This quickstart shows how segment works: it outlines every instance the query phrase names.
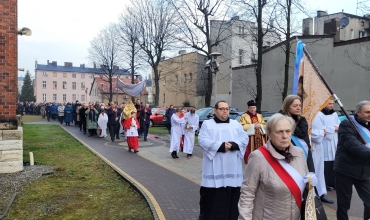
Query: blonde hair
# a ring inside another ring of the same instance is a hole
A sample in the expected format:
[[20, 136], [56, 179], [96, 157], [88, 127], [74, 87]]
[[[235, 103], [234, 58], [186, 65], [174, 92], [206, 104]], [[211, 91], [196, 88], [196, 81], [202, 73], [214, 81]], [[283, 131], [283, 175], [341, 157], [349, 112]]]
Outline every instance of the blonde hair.
[[[302, 100], [300, 96], [296, 95], [288, 95], [284, 100], [282, 106], [282, 111], [284, 114], [289, 116], [292, 117], [292, 115], [289, 111], [290, 106], [294, 101], [298, 99], [298, 101], [299, 99], [302, 105]], [[298, 115], [298, 119], [300, 119], [300, 115]]]

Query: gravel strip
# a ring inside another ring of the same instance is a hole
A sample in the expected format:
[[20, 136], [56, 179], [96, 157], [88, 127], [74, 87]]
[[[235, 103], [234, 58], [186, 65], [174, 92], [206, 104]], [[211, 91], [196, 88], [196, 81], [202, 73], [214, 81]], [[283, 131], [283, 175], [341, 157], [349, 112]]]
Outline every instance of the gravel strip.
[[0, 174], [0, 215], [3, 214], [10, 200], [14, 193], [20, 193], [23, 189], [23, 187], [31, 181], [40, 178], [44, 175], [48, 175], [54, 173], [51, 166], [41, 165], [36, 165], [34, 166], [25, 166], [23, 171], [7, 174]]

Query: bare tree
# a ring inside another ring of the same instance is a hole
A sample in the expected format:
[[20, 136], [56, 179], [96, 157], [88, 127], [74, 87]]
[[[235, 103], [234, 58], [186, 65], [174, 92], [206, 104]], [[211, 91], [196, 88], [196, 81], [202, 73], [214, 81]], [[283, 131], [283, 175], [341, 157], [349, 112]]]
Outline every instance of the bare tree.
[[[131, 83], [134, 84], [135, 80], [136, 70], [141, 66], [141, 62], [138, 62], [139, 60], [140, 47], [139, 42], [139, 25], [135, 19], [136, 15], [133, 12], [132, 8], [129, 6], [127, 6], [123, 14], [120, 15], [119, 20], [118, 27], [121, 39], [121, 46], [124, 58], [128, 61], [131, 72]], [[134, 102], [134, 97], [132, 97], [132, 101]]]
[[102, 30], [100, 32], [90, 43], [90, 47], [88, 50], [89, 54], [88, 57], [90, 62], [94, 64], [94, 73], [100, 76], [103, 81], [109, 82], [109, 102], [113, 101], [113, 89], [112, 83], [114, 76], [119, 74], [123, 72], [123, 71], [119, 69], [120, 59], [121, 61], [120, 44], [120, 40], [117, 29], [115, 24], [110, 24]]
[[262, 97], [262, 65], [263, 61], [262, 58], [263, 46], [263, 42], [264, 36], [271, 30], [266, 23], [269, 24], [269, 22], [273, 16], [276, 8], [276, 2], [273, 0], [241, 0], [241, 3], [246, 6], [246, 13], [251, 15], [256, 20], [257, 26], [257, 61], [256, 72], [257, 92], [256, 101], [257, 105], [257, 109], [261, 109]]
[[154, 75], [155, 91], [155, 105], [158, 106], [159, 102], [159, 84], [160, 74], [158, 70], [158, 66], [165, 51], [170, 50], [175, 45], [176, 41], [174, 37], [176, 33], [176, 28], [177, 16], [175, 12], [166, 0], [131, 0], [132, 7], [131, 10], [135, 17], [135, 21], [138, 26], [138, 39], [139, 45], [144, 54], [142, 58], [152, 67]]
[[[192, 48], [207, 56], [210, 61], [212, 52], [214, 48], [231, 36], [230, 33], [227, 33], [228, 28], [225, 26], [231, 26], [231, 22], [224, 22], [227, 15], [227, 11], [221, 11], [227, 9], [228, 10], [229, 6], [226, 0], [169, 0], [177, 12], [182, 22], [178, 29], [181, 34], [179, 40], [188, 47]], [[198, 94], [205, 94], [205, 106], [210, 106], [213, 86], [213, 73], [209, 70], [204, 78], [202, 73], [200, 78], [204, 81], [202, 88], [204, 88], [204, 92], [198, 92]], [[211, 33], [211, 20], [214, 20], [219, 19], [221, 24], [215, 32]]]

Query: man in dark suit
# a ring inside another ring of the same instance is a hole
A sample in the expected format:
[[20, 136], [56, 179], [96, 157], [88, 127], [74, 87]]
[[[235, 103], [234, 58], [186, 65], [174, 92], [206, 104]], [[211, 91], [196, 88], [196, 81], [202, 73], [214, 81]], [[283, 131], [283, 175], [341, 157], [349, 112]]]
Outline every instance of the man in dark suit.
[[146, 104], [145, 107], [140, 110], [140, 126], [142, 130], [141, 129], [143, 136], [144, 134], [144, 141], [147, 141], [147, 137], [150, 123], [150, 115], [152, 115], [151, 109], [149, 108], [149, 104]]
[[[338, 132], [338, 142], [334, 165], [336, 182], [337, 204], [337, 219], [344, 220], [348, 220], [348, 211], [350, 208], [353, 186], [354, 186], [359, 196], [362, 200], [364, 205], [364, 215], [363, 219], [370, 219], [370, 122], [370, 101], [360, 101], [356, 107], [356, 113], [352, 120], [359, 131], [357, 132], [352, 124], [347, 120], [341, 122]], [[359, 132], [361, 133], [367, 143], [363, 143], [362, 139], [360, 136]]]

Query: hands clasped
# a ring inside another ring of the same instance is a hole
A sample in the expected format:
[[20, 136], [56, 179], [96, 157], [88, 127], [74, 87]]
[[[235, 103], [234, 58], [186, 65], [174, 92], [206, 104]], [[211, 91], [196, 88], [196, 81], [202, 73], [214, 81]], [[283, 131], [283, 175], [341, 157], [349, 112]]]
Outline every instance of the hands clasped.
[[308, 182], [308, 178], [312, 179], [311, 180], [311, 184], [312, 186], [316, 186], [318, 184], [318, 180], [316, 175], [314, 174], [316, 173], [308, 173], [304, 178], [304, 183], [307, 183]]

